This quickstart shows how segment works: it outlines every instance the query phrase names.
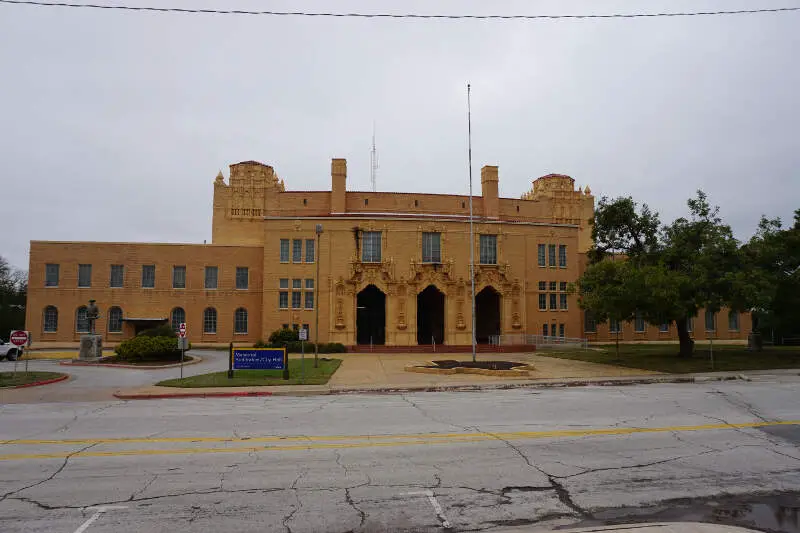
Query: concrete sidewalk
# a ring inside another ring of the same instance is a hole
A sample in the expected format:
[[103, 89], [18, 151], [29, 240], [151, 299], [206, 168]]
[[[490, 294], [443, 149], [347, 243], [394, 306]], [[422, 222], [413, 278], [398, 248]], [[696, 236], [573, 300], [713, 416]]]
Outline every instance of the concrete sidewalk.
[[341, 358], [343, 362], [327, 385], [309, 385], [245, 387], [184, 388], [150, 386], [118, 390], [114, 396], [124, 399], [183, 397], [298, 395], [338, 394], [364, 392], [381, 393], [401, 391], [465, 390], [544, 386], [571, 386], [595, 383], [611, 384], [618, 382], [630, 383], [659, 382], [665, 379], [688, 381], [685, 376], [667, 376], [651, 371], [539, 356], [531, 353], [523, 354], [479, 354], [479, 360], [512, 360], [533, 365], [535, 369], [527, 378], [499, 377], [465, 374], [448, 375], [426, 374], [404, 371], [405, 365], [422, 364], [434, 359], [472, 360], [469, 354], [359, 354], [335, 354], [328, 357]]

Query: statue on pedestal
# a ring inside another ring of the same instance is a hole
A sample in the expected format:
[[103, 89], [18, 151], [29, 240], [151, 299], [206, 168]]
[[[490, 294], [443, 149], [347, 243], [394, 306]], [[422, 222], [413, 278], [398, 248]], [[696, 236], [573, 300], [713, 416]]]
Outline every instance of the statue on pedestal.
[[94, 299], [90, 299], [86, 311], [87, 324], [89, 333], [80, 336], [80, 344], [79, 359], [83, 360], [96, 361], [102, 357], [102, 337], [96, 334], [96, 322], [99, 317], [99, 309]]

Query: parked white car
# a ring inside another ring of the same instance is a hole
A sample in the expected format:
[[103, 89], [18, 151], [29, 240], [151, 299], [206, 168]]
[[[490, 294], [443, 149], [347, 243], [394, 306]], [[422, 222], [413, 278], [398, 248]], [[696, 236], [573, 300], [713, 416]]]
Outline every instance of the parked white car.
[[0, 361], [6, 358], [11, 361], [15, 361], [19, 354], [19, 349], [14, 345], [4, 339], [0, 339]]

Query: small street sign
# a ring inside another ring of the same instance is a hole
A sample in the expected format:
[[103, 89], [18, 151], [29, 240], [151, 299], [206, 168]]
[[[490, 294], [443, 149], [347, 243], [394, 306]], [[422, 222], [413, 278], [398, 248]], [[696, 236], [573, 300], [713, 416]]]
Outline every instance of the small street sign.
[[10, 333], [10, 342], [16, 346], [20, 347], [26, 345], [29, 339], [28, 331], [16, 330]]
[[182, 338], [186, 336], [186, 332], [187, 328], [186, 327], [186, 323], [180, 323], [179, 328], [179, 336]]
[[307, 341], [308, 339], [308, 330], [304, 328], [303, 328], [299, 330], [299, 340], [303, 341]]

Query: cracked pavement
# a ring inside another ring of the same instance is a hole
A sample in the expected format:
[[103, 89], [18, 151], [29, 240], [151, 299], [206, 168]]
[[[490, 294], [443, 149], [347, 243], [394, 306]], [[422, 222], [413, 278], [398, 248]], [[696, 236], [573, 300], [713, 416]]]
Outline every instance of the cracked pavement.
[[[445, 530], [430, 500], [418, 494], [430, 490], [450, 526], [446, 531], [499, 531], [511, 525], [559, 526], [664, 516], [665, 509], [684, 508], [695, 515], [701, 504], [736, 523], [742, 513], [720, 513], [726, 498], [777, 497], [800, 494], [800, 426], [778, 423], [800, 420], [796, 382], [730, 382], [707, 384], [669, 384], [626, 387], [339, 396], [97, 402], [6, 404], [0, 412], [0, 532], [73, 532], [91, 515], [90, 506], [119, 505], [127, 508], [109, 510], [91, 524], [86, 533], [155, 531], [364, 532], [432, 532]], [[781, 525], [776, 531], [797, 531]]]

